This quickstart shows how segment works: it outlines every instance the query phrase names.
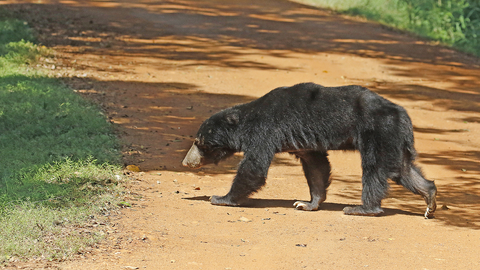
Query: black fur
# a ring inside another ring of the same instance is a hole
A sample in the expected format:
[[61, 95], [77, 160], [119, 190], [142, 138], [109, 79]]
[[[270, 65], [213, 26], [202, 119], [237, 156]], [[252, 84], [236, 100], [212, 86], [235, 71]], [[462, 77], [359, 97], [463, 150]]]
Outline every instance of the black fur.
[[386, 195], [389, 187], [387, 179], [391, 179], [415, 193], [423, 196], [429, 206], [426, 215], [430, 216], [435, 210], [435, 202], [436, 188], [434, 183], [423, 178], [420, 170], [413, 165], [415, 157], [414, 140], [411, 121], [405, 109], [360, 86], [325, 87], [311, 83], [304, 83], [289, 87], [281, 87], [252, 102], [235, 106], [215, 114], [204, 122], [198, 131], [195, 143], [202, 156], [202, 164], [216, 163], [236, 152], [244, 152], [244, 158], [241, 162], [229, 193], [223, 197], [213, 196], [211, 200], [213, 204], [226, 205], [237, 205], [264, 185], [273, 156], [277, 153], [288, 152], [296, 155], [301, 161], [310, 188], [311, 202], [295, 202], [296, 209], [309, 210], [317, 210], [320, 203], [326, 199], [326, 190], [330, 183], [330, 167], [327, 157], [327, 150], [358, 150], [361, 154], [363, 174], [362, 179], [363, 188], [362, 199], [363, 205], [344, 209], [345, 214], [364, 215], [376, 215], [382, 213], [381, 201]]

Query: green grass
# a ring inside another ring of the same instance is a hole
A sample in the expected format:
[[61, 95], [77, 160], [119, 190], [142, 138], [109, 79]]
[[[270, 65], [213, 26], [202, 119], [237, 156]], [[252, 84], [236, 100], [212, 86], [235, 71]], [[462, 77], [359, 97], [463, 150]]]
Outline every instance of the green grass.
[[0, 10], [0, 226], [0, 265], [10, 260], [34, 258], [53, 259], [65, 258], [101, 238], [102, 232], [82, 229], [94, 216], [99, 220], [109, 210], [120, 202], [121, 183], [123, 179], [120, 164], [119, 145], [112, 128], [98, 107], [79, 96], [57, 79], [48, 77], [39, 70], [33, 69], [31, 65], [52, 54], [51, 50], [36, 44], [34, 35], [26, 23], [6, 16]]
[[480, 56], [480, 0], [345, 0], [341, 1], [329, 0], [297, 0], [300, 2], [332, 9], [342, 13], [361, 16], [371, 20], [377, 21], [390, 26], [417, 34], [456, 48], [460, 50]]

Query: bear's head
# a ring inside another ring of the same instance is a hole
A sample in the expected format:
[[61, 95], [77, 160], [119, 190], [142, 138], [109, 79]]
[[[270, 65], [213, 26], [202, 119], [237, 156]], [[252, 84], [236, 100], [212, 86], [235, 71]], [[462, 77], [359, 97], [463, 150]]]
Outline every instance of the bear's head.
[[198, 131], [193, 144], [182, 162], [182, 165], [191, 168], [200, 168], [201, 166], [213, 163], [217, 164], [221, 161], [231, 156], [236, 152], [238, 152], [238, 137], [236, 133], [240, 120], [240, 111], [234, 108], [229, 108], [213, 115], [202, 124]]

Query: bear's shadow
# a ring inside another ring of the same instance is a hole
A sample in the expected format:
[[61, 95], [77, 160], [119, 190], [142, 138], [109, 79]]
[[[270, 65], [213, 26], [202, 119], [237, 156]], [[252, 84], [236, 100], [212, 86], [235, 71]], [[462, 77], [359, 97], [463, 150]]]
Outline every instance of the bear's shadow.
[[[235, 207], [240, 208], [290, 208], [294, 210], [293, 204], [298, 200], [272, 199], [268, 199], [250, 198], [239, 206]], [[331, 211], [338, 212], [343, 214], [343, 208], [347, 206], [352, 206], [347, 204], [325, 202], [320, 205], [319, 211]], [[391, 216], [399, 214], [401, 215], [418, 216], [424, 216], [421, 214], [397, 209], [387, 208], [383, 207], [384, 213], [376, 217], [387, 216]], [[190, 200], [203, 201], [210, 202], [210, 197], [205, 195], [205, 196], [186, 197], [182, 199]], [[212, 205], [212, 207], [230, 207], [228, 206], [216, 206]]]

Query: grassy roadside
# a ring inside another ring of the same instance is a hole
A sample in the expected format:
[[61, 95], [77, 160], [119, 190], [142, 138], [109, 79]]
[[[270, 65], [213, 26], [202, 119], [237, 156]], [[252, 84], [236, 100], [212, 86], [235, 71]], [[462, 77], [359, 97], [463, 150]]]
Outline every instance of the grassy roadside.
[[431, 39], [453, 47], [466, 52], [480, 56], [480, 1], [476, 0], [361, 0], [345, 0], [341, 1], [331, 0], [295, 0], [298, 2], [331, 9], [346, 14], [360, 16], [376, 21], [395, 28], [411, 32]]
[[97, 107], [79, 96], [56, 79], [48, 77], [39, 70], [32, 69], [32, 65], [53, 53], [46, 48], [35, 44], [35, 37], [25, 22], [10, 18], [0, 10], [0, 229], [0, 265], [17, 260], [35, 258], [51, 260], [65, 258], [101, 238], [103, 233], [99, 230], [85, 230], [86, 226], [93, 221], [106, 219], [107, 212], [119, 203], [121, 190], [119, 184], [123, 178], [120, 165], [120, 155], [118, 142], [109, 123]]

